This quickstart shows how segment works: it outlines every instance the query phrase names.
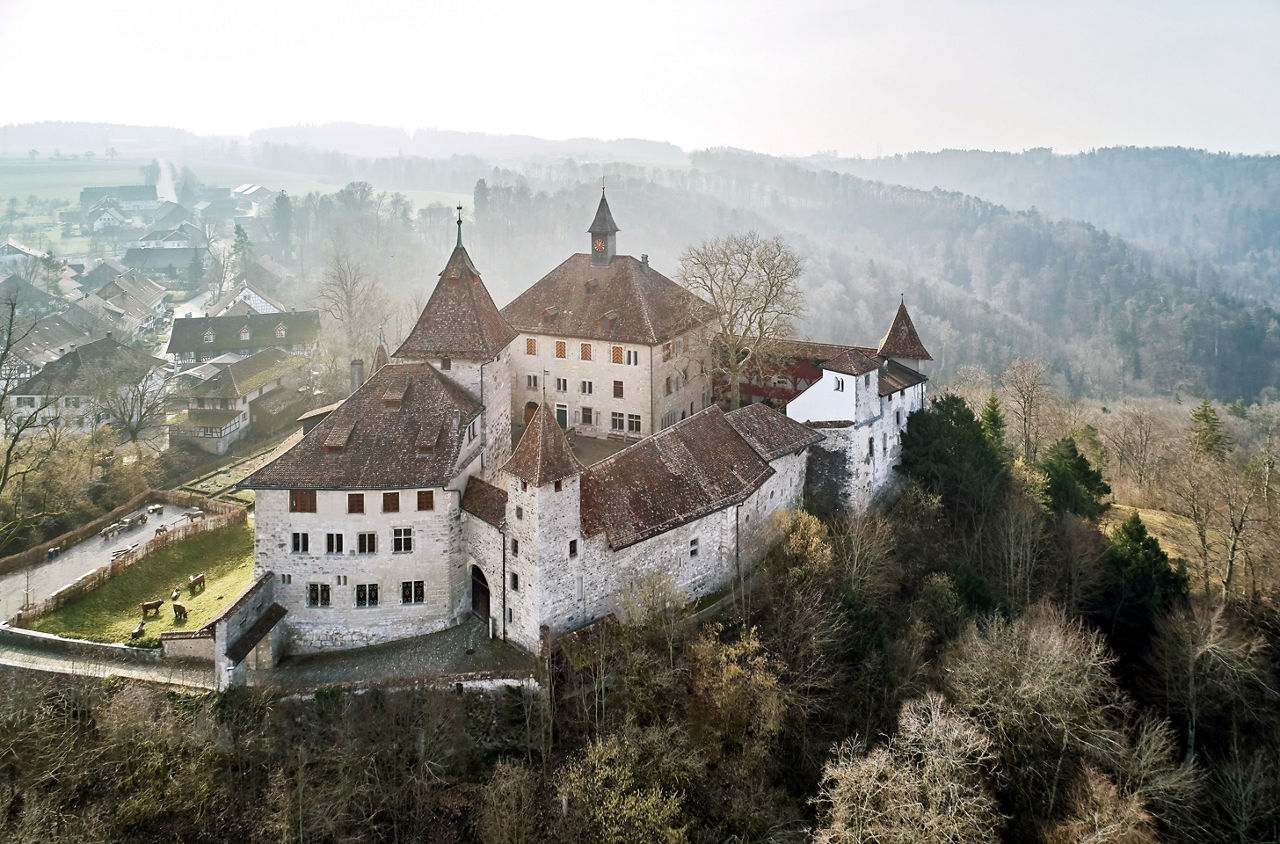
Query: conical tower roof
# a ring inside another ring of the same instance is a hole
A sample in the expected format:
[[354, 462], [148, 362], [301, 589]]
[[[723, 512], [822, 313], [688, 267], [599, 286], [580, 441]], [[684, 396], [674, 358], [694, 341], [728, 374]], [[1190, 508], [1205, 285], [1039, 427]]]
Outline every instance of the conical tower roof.
[[592, 234], [616, 234], [619, 230], [613, 218], [603, 190], [595, 217], [587, 231]]
[[391, 357], [412, 360], [423, 360], [436, 357], [451, 357], [486, 360], [493, 358], [516, 337], [516, 333], [499, 312], [465, 248], [460, 243], [453, 251], [420, 317], [404, 342]]
[[877, 354], [883, 357], [900, 358], [910, 360], [933, 360], [921, 341], [903, 301], [900, 306], [887, 333], [881, 340], [877, 349]]
[[370, 377], [390, 362], [386, 344], [382, 329], [380, 327], [378, 337], [378, 342], [375, 348], [370, 369]]
[[544, 401], [531, 419], [512, 455], [504, 467], [505, 471], [535, 486], [539, 486], [581, 473], [584, 468], [573, 454], [564, 432], [560, 427], [550, 406]]

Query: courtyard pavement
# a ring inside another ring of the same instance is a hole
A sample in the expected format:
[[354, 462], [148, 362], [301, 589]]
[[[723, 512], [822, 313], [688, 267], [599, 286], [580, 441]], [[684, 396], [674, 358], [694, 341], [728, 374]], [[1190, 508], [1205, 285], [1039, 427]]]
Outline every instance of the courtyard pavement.
[[255, 685], [307, 688], [337, 684], [362, 686], [407, 684], [415, 681], [464, 674], [478, 674], [498, 678], [531, 676], [535, 668], [534, 657], [499, 639], [489, 639], [486, 625], [476, 618], [469, 617], [459, 625], [437, 633], [365, 648], [287, 658], [273, 669], [257, 673], [250, 682]]

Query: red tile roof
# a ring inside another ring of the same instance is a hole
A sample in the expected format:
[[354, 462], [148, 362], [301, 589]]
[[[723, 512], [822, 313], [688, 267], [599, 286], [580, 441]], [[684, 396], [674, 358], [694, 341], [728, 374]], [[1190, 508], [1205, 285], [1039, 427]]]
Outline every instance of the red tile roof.
[[491, 360], [516, 337], [516, 332], [499, 312], [465, 248], [459, 245], [454, 250], [417, 322], [402, 345], [391, 357], [410, 360], [450, 357], [474, 360]]
[[541, 486], [582, 472], [583, 467], [573, 454], [564, 432], [560, 427], [549, 405], [544, 401], [533, 416], [509, 460], [503, 467], [505, 471], [535, 486]]
[[[657, 271], [631, 256], [618, 255], [606, 266], [594, 265], [590, 254], [580, 253], [567, 259], [504, 308], [501, 314], [519, 331], [559, 336], [653, 345], [664, 342], [693, 327], [707, 323], [713, 315], [711, 306]], [[618, 318], [605, 321], [605, 316], [616, 312]]]
[[484, 481], [477, 476], [471, 476], [461, 500], [461, 509], [496, 527], [500, 527], [504, 521], [508, 496], [507, 492]]
[[923, 345], [903, 302], [900, 306], [886, 335], [881, 340], [876, 352], [881, 356], [901, 358], [911, 360], [933, 360]]
[[727, 414], [726, 418], [732, 427], [766, 460], [772, 460], [784, 455], [797, 452], [824, 439], [823, 435], [763, 404], [755, 403], [738, 409]]
[[855, 348], [847, 350], [840, 355], [822, 364], [821, 368], [835, 372], [855, 376], [862, 375], [874, 371], [879, 367], [880, 363], [872, 357]]
[[589, 536], [604, 532], [612, 549], [626, 547], [744, 500], [775, 472], [764, 458], [737, 432], [720, 409], [714, 405], [584, 470], [581, 483], [581, 514], [583, 534]]
[[[392, 364], [383, 367], [287, 451], [246, 478], [240, 486], [252, 489], [306, 488], [327, 489], [387, 489], [441, 486], [454, 478], [468, 423], [480, 415], [481, 406], [428, 364]], [[397, 396], [399, 401], [387, 401], [387, 395]]]

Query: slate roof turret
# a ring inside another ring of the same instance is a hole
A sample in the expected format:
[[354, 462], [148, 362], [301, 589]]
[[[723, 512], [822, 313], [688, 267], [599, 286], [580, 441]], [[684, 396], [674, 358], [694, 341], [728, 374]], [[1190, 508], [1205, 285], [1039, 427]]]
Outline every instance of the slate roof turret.
[[595, 216], [588, 231], [592, 234], [616, 234], [619, 230], [615, 222], [604, 194], [603, 189], [600, 202]]
[[581, 473], [584, 468], [574, 455], [564, 432], [560, 427], [550, 406], [544, 401], [533, 416], [509, 460], [503, 467], [508, 473], [535, 486], [540, 486]]
[[922, 343], [903, 302], [900, 306], [886, 335], [881, 340], [876, 352], [881, 356], [923, 361], [924, 360], [933, 360]]
[[390, 357], [406, 360], [425, 360], [430, 358], [451, 357], [474, 360], [489, 360], [497, 356], [516, 336], [516, 332], [498, 310], [465, 248], [460, 243], [453, 251], [433, 291], [416, 324], [402, 344]]

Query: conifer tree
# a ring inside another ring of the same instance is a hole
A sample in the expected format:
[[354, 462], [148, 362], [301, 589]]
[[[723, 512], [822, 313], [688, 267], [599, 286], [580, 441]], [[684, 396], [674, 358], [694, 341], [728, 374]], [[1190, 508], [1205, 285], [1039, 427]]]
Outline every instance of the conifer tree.
[[1004, 440], [1006, 424], [997, 395], [992, 391], [980, 414], [980, 421], [983, 433], [987, 439], [996, 450], [1003, 453], [1005, 448]]
[[1234, 445], [1233, 440], [1222, 431], [1222, 423], [1216, 411], [1208, 400], [1202, 400], [1201, 404], [1191, 413], [1190, 445], [1194, 456], [1221, 462]]

